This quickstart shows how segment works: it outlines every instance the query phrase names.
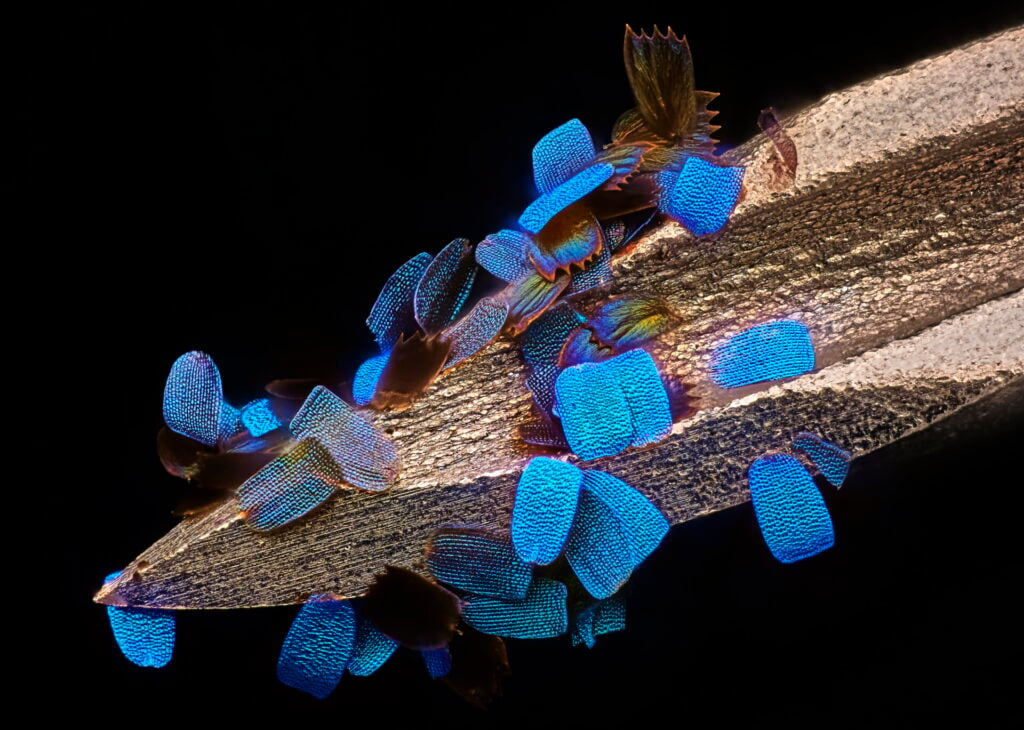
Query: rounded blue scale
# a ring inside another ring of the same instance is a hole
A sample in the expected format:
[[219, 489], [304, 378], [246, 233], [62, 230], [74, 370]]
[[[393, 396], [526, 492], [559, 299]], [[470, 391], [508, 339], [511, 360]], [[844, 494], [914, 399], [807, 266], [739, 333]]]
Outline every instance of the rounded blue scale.
[[754, 461], [748, 469], [748, 478], [753, 506], [763, 537], [774, 557], [782, 563], [792, 563], [815, 555], [833, 546], [835, 538], [833, 524], [826, 505], [811, 476], [795, 457], [782, 454], [769, 454]]
[[511, 532], [513, 545], [520, 559], [524, 562], [545, 565], [554, 561], [561, 553], [574, 519], [583, 474], [577, 467], [562, 461], [545, 457], [537, 457], [530, 461], [519, 479], [513, 511]]
[[282, 683], [322, 699], [327, 697], [341, 680], [355, 647], [357, 623], [356, 615], [349, 601], [339, 600], [331, 594], [318, 594], [311, 597], [303, 606], [292, 623], [281, 650], [277, 667], [277, 676]]
[[799, 375], [814, 369], [815, 354], [809, 331], [803, 323], [791, 320], [781, 320], [753, 326], [731, 337], [713, 349], [710, 362], [712, 380], [721, 388], [732, 388]]

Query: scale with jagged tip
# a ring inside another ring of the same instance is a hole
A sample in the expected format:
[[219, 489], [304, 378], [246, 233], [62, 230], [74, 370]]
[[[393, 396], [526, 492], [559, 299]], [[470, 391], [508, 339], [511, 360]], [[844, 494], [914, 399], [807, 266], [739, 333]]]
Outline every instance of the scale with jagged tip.
[[[422, 653], [426, 669], [474, 701], [485, 702], [508, 667], [501, 636], [570, 635], [585, 645], [626, 622], [621, 586], [667, 527], [752, 499], [769, 550], [783, 563], [806, 558], [830, 547], [833, 527], [813, 475], [839, 487], [852, 460], [987, 399], [1020, 403], [1024, 373], [1024, 182], [1018, 161], [1024, 148], [1024, 30], [1011, 30], [840, 92], [784, 121], [762, 113], [763, 134], [725, 155], [714, 155], [709, 93], [696, 91], [686, 41], [669, 33], [636, 34], [626, 29], [626, 67], [638, 106], [618, 120], [611, 145], [599, 150], [576, 119], [545, 135], [533, 153], [538, 199], [519, 217], [520, 230], [501, 230], [475, 246], [458, 238], [434, 258], [422, 253], [392, 276], [368, 321], [382, 352], [356, 374], [352, 390], [335, 383], [274, 382], [267, 398], [236, 409], [224, 403], [216, 365], [201, 352], [182, 356], [169, 377], [160, 449], [165, 467], [199, 487], [180, 524], [102, 586], [95, 600], [108, 605], [115, 634], [130, 660], [153, 667], [171, 660], [174, 610], [304, 604], [283, 649], [278, 675], [287, 683], [325, 697], [344, 673], [371, 673], [401, 644]], [[460, 317], [479, 264], [503, 284]], [[408, 595], [428, 610], [398, 609]], [[558, 473], [538, 480], [536, 463]]]

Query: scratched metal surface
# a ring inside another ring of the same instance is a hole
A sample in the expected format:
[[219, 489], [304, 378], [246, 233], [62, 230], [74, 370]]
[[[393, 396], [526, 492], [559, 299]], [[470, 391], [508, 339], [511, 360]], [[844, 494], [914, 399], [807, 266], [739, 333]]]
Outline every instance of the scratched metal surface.
[[[680, 316], [681, 326], [659, 339], [658, 353], [667, 368], [693, 385], [702, 409], [656, 446], [592, 463], [642, 488], [676, 523], [747, 500], [744, 466], [763, 449], [778, 447], [786, 431], [811, 428], [863, 454], [908, 434], [1003, 386], [1021, 373], [1020, 321], [1020, 296], [1000, 299], [998, 316], [980, 307], [966, 316], [999, 323], [1010, 339], [1000, 344], [1010, 359], [975, 357], [961, 342], [970, 330], [970, 319], [949, 320], [963, 328], [938, 337], [953, 349], [934, 348], [936, 328], [913, 334], [1024, 286], [1024, 114], [1005, 89], [1020, 80], [998, 84], [1007, 64], [975, 69], [986, 57], [1005, 58], [1024, 45], [1019, 30], [965, 48], [979, 93], [991, 88], [991, 103], [979, 104], [974, 126], [960, 120], [954, 137], [939, 136], [927, 125], [923, 137], [902, 142], [898, 153], [845, 165], [825, 156], [816, 175], [813, 153], [803, 186], [777, 195], [757, 191], [720, 236], [697, 243], [672, 224], [657, 230], [617, 265], [612, 291], [641, 291], [666, 295]], [[502, 341], [442, 378], [408, 412], [378, 415], [377, 423], [393, 436], [404, 463], [400, 483], [387, 495], [341, 494], [310, 518], [270, 535], [255, 534], [237, 519], [231, 503], [204, 518], [184, 522], [133, 562], [133, 569], [98, 595], [101, 601], [182, 608], [242, 607], [296, 602], [315, 589], [356, 596], [384, 564], [414, 565], [430, 529], [453, 521], [507, 525], [516, 478], [527, 455], [513, 435], [530, 407], [520, 359], [510, 344]], [[753, 386], [724, 393], [706, 379], [707, 353], [716, 341], [757, 321], [785, 316], [803, 320], [811, 330], [822, 371], [780, 387]], [[939, 107], [955, 52], [916, 65], [892, 77]], [[793, 121], [794, 140], [807, 139], [809, 153], [823, 142], [808, 131], [850, 110], [834, 103], [835, 94]], [[882, 369], [864, 370], [874, 348], [896, 353]], [[864, 88], [893, 90], [879, 79], [848, 91], [884, 105]], [[751, 144], [760, 156], [750, 180], [769, 162], [759, 142]], [[876, 144], [870, 128], [862, 131], [866, 147]], [[858, 372], [874, 372], [874, 380], [856, 381]], [[956, 351], [972, 355], [955, 367]], [[831, 103], [837, 110], [822, 117], [821, 108]], [[974, 345], [991, 349], [992, 337]]]

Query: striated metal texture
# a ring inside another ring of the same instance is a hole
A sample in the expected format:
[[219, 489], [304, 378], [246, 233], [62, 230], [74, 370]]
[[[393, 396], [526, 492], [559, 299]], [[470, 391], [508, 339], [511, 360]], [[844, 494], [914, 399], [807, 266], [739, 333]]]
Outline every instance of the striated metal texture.
[[[799, 151], [796, 188], [773, 190], [771, 145], [761, 136], [739, 150], [749, 165], [746, 198], [720, 235], [697, 242], [675, 224], [662, 225], [613, 266], [613, 282], [577, 303], [585, 311], [617, 292], [659, 295], [671, 305], [679, 325], [659, 337], [654, 352], [665, 369], [689, 383], [699, 409], [658, 444], [586, 463], [634, 485], [676, 524], [748, 500], [745, 471], [766, 450], [784, 448], [799, 431], [811, 431], [859, 456], [913, 432], [1010, 383], [1024, 374], [1024, 297], [1014, 293], [1024, 284], [1024, 33], [1017, 28], [829, 97], [783, 124]], [[528, 418], [531, 397], [524, 383], [525, 369], [515, 344], [503, 339], [444, 376], [405, 412], [376, 414], [374, 422], [394, 440], [404, 467], [396, 486], [385, 494], [342, 493], [308, 518], [272, 534], [258, 534], [240, 522], [234, 503], [176, 527], [96, 596], [103, 603], [174, 608], [240, 607], [302, 602], [312, 591], [357, 596], [385, 563], [417, 567], [431, 529], [454, 522], [508, 527], [517, 477], [528, 456], [514, 430]], [[762, 384], [722, 391], [709, 379], [709, 355], [715, 344], [752, 325], [781, 318], [801, 321], [812, 334], [819, 371], [781, 385]]]

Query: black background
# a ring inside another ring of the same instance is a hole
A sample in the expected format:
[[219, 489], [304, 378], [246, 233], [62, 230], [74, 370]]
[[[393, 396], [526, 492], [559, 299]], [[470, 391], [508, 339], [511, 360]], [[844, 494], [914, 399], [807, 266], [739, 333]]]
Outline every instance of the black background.
[[186, 9], [173, 5], [86, 5], [33, 20], [33, 42], [16, 67], [33, 100], [14, 111], [32, 130], [18, 147], [44, 204], [39, 229], [60, 229], [40, 268], [60, 293], [69, 335], [54, 358], [60, 388], [90, 415], [74, 436], [73, 476], [44, 497], [51, 513], [69, 520], [71, 539], [57, 554], [60, 625], [74, 615], [71, 656], [65, 641], [37, 657], [63, 680], [41, 709], [165, 717], [220, 710], [247, 724], [280, 714], [290, 722], [317, 712], [336, 722], [496, 723], [511, 720], [540, 725], [666, 717], [671, 724], [731, 724], [743, 720], [852, 725], [965, 713], [982, 725], [1009, 725], [1019, 702], [1018, 513], [1005, 503], [1022, 487], [1012, 460], [1020, 417], [982, 424], [949, 440], [923, 439], [858, 462], [842, 492], [828, 495], [839, 543], [824, 555], [794, 566], [778, 566], [767, 553], [748, 505], [676, 529], [635, 577], [627, 632], [602, 638], [595, 650], [571, 649], [566, 639], [509, 643], [514, 675], [488, 715], [482, 714], [427, 678], [416, 656], [402, 653], [371, 679], [348, 679], [322, 704], [275, 682], [275, 657], [295, 609], [180, 613], [175, 660], [160, 672], [132, 667], [115, 649], [103, 610], [89, 601], [104, 575], [121, 567], [171, 527], [177, 485], [154, 456], [163, 380], [174, 357], [190, 348], [210, 351], [221, 368], [229, 401], [242, 404], [274, 377], [350, 372], [373, 348], [363, 321], [380, 286], [393, 269], [418, 251], [435, 251], [456, 235], [478, 238], [510, 223], [532, 196], [529, 151], [541, 134], [577, 116], [604, 142], [615, 116], [631, 105], [620, 54], [622, 25], [670, 24], [691, 39], [699, 88], [717, 91], [724, 147], [754, 135], [757, 111], [770, 104], [789, 114], [831, 91], [1020, 22], [1010, 5], [960, 6], [957, 13], [838, 3], [806, 13], [786, 6], [688, 8], [680, 3], [610, 10], [488, 5], [471, 13], [430, 5], [411, 11], [383, 3], [341, 10], [262, 2]]

